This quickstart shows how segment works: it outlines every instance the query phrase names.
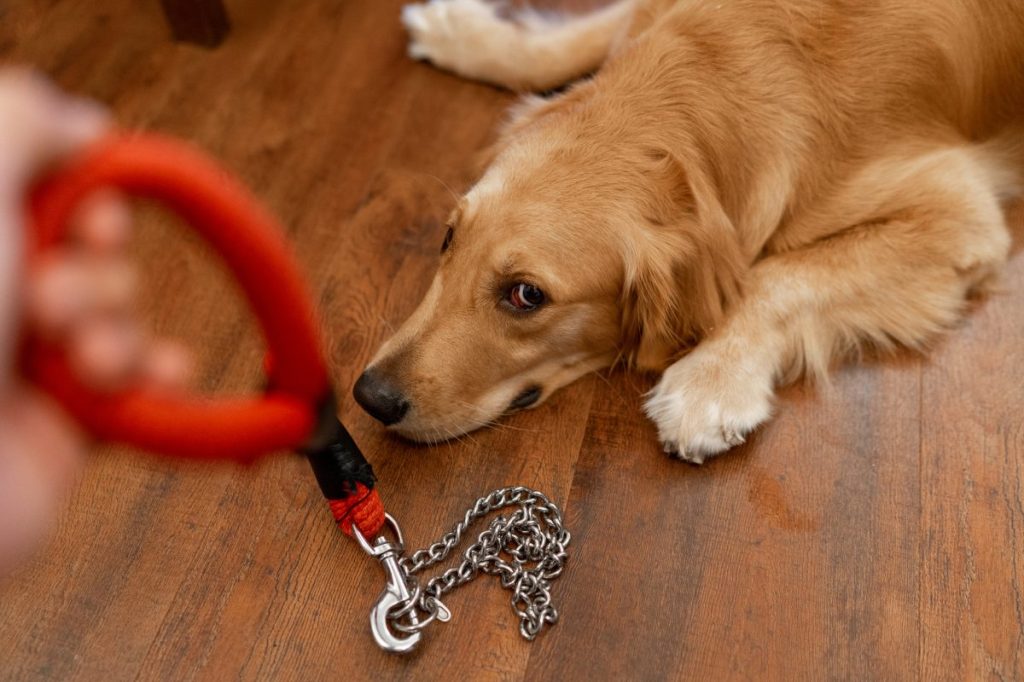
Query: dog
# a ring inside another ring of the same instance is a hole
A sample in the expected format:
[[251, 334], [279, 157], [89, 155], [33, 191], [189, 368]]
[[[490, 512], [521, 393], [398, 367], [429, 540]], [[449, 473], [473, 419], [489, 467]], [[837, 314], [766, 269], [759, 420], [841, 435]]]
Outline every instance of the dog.
[[354, 387], [355, 398], [366, 411], [403, 436], [419, 441], [438, 442], [487, 425], [509, 411], [532, 407], [583, 374], [618, 363], [662, 374], [644, 404], [668, 453], [697, 464], [736, 445], [771, 415], [774, 388], [803, 376], [824, 377], [834, 361], [866, 347], [919, 349], [959, 320], [970, 297], [991, 287], [1012, 245], [1002, 208], [1019, 191], [1024, 161], [1024, 6], [1020, 0], [621, 0], [587, 15], [561, 18], [526, 12], [507, 18], [481, 0], [436, 0], [404, 7], [402, 19], [410, 35], [409, 54], [459, 75], [515, 90], [556, 93], [527, 96], [514, 108], [494, 147], [493, 160], [448, 219], [437, 274], [416, 311], [380, 349]]

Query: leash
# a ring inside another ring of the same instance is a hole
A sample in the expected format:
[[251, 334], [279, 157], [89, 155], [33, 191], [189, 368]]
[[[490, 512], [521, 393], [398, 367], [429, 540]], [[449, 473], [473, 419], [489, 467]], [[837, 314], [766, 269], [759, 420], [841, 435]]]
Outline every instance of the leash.
[[[559, 617], [550, 595], [551, 582], [563, 572], [570, 538], [558, 507], [541, 493], [521, 486], [498, 489], [477, 500], [450, 532], [428, 547], [406, 555], [403, 535], [397, 520], [385, 511], [372, 468], [337, 415], [337, 403], [324, 360], [312, 300], [279, 225], [239, 183], [203, 154], [182, 143], [154, 135], [113, 134], [40, 181], [29, 196], [31, 252], [36, 256], [64, 241], [72, 212], [86, 196], [101, 188], [115, 188], [128, 195], [155, 200], [180, 216], [217, 252], [245, 294], [265, 337], [267, 386], [262, 396], [212, 400], [202, 396], [173, 396], [138, 387], [113, 394], [95, 392], [76, 379], [62, 348], [35, 336], [24, 340], [21, 363], [27, 377], [48, 393], [95, 438], [170, 456], [248, 462], [269, 453], [290, 450], [305, 455], [338, 527], [383, 567], [387, 582], [370, 614], [371, 633], [379, 646], [389, 652], [411, 652], [430, 623], [448, 621], [452, 614], [440, 598], [483, 574], [495, 575], [511, 593], [522, 636], [530, 641]], [[500, 512], [462, 555], [462, 562], [421, 583], [421, 572], [447, 559], [462, 542], [469, 528], [494, 512]]]

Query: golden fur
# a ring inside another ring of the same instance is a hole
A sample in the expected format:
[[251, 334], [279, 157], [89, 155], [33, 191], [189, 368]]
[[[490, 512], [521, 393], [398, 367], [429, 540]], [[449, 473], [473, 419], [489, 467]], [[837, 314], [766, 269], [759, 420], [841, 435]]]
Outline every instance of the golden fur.
[[[1024, 157], [1024, 8], [1020, 0], [625, 0], [583, 17], [559, 19], [531, 14], [505, 20], [481, 0], [439, 0], [406, 7], [403, 19], [411, 34], [410, 53], [464, 76], [518, 89], [544, 90], [596, 71], [593, 77], [547, 98], [528, 96], [513, 112], [494, 149], [494, 161], [452, 215], [453, 239], [424, 302], [371, 362], [408, 396], [410, 412], [393, 428], [411, 438], [438, 441], [497, 419], [526, 387], [539, 386], [542, 398], [586, 372], [620, 361], [663, 373], [646, 406], [667, 449], [695, 463], [729, 448], [769, 416], [774, 386], [807, 372], [821, 376], [836, 356], [864, 344], [920, 346], [958, 319], [967, 296], [995, 277], [1011, 245], [1000, 202], [1016, 192]], [[532, 313], [513, 313], [500, 300], [517, 281], [540, 286], [549, 301]]]

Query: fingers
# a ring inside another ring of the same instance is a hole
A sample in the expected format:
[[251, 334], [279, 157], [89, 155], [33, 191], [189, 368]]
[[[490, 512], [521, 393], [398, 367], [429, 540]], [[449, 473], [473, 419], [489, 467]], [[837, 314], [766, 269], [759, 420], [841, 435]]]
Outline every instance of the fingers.
[[145, 355], [141, 372], [147, 384], [155, 390], [172, 392], [179, 391], [187, 384], [193, 372], [192, 357], [185, 348], [173, 342], [163, 341], [153, 344]]
[[149, 341], [138, 326], [129, 319], [98, 318], [79, 328], [67, 344], [71, 365], [80, 378], [98, 390], [112, 392], [129, 385], [140, 384], [157, 391], [174, 392], [183, 388], [192, 372], [189, 354], [178, 344], [167, 341]]
[[114, 391], [133, 382], [140, 382], [156, 388], [171, 390], [180, 388], [187, 382], [190, 372], [189, 356], [179, 345], [169, 342], [153, 342], [147, 339], [133, 313], [133, 307], [136, 279], [133, 270], [121, 261], [106, 257], [79, 254], [57, 253], [40, 266], [29, 292], [31, 318], [37, 329], [51, 340], [65, 344], [73, 368], [82, 379], [98, 390]]
[[190, 368], [187, 354], [177, 345], [164, 342], [149, 342], [132, 313], [138, 277], [123, 256], [131, 228], [131, 217], [125, 202], [112, 192], [97, 194], [84, 203], [73, 218], [71, 244], [46, 255], [36, 266], [28, 294], [30, 322], [47, 338], [65, 344], [73, 367], [84, 381], [101, 391], [113, 391], [135, 382], [166, 390], [178, 390], [187, 380]]
[[[67, 345], [69, 357], [84, 379], [98, 387], [113, 390], [131, 381], [150, 381], [162, 387], [177, 387], [187, 378], [186, 354], [172, 345], [151, 343], [142, 335], [131, 311], [136, 280], [123, 255], [132, 223], [126, 203], [112, 193], [100, 193], [87, 200], [72, 219], [72, 241], [62, 250], [51, 253], [34, 268], [25, 294], [27, 318], [38, 332]], [[9, 281], [17, 271], [18, 243], [5, 243], [20, 226], [14, 207], [20, 206], [24, 185], [45, 165], [87, 145], [105, 132], [110, 122], [101, 107], [87, 100], [71, 97], [33, 71], [0, 68], [0, 279], [0, 372], [0, 384], [10, 372], [11, 340], [16, 334], [18, 305], [4, 303], [21, 298], [21, 287]]]
[[128, 318], [95, 317], [86, 321], [74, 329], [66, 344], [71, 364], [78, 377], [97, 390], [111, 392], [128, 384], [133, 377], [140, 375], [145, 355], [141, 330]]
[[119, 260], [74, 252], [66, 249], [48, 254], [37, 266], [28, 289], [28, 312], [31, 320], [41, 333], [51, 338], [64, 337], [71, 329], [96, 317], [125, 316], [129, 313], [133, 302], [136, 280], [134, 271], [125, 263]]
[[104, 133], [108, 126], [107, 115], [97, 104], [65, 95], [39, 74], [28, 69], [0, 68], [0, 389], [6, 388], [12, 377], [13, 356], [19, 330], [19, 319], [23, 290], [19, 280], [23, 255], [22, 215], [25, 187], [41, 168], [92, 141]]
[[102, 313], [128, 314], [136, 284], [135, 272], [122, 257], [130, 231], [131, 217], [127, 206], [115, 193], [108, 191], [96, 194], [85, 201], [72, 218], [70, 246], [50, 252], [36, 266], [33, 281], [29, 289], [29, 310], [33, 320], [43, 332], [51, 336], [57, 335], [81, 319]]
[[132, 216], [128, 205], [115, 191], [108, 190], [98, 192], [86, 199], [78, 209], [72, 219], [71, 229], [73, 237], [86, 249], [99, 254], [121, 254], [127, 246], [131, 229]]

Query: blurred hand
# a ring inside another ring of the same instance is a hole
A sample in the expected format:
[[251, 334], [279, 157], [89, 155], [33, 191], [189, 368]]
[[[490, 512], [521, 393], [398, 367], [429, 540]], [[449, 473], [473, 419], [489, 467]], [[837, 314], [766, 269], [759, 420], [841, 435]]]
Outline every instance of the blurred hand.
[[24, 258], [26, 188], [39, 172], [102, 135], [108, 125], [105, 112], [92, 102], [69, 97], [39, 76], [24, 70], [0, 70], [0, 576], [10, 570], [44, 539], [83, 461], [85, 439], [53, 403], [18, 377], [14, 354], [17, 343], [26, 328], [64, 344], [79, 376], [97, 389], [114, 390], [128, 383], [141, 381], [168, 387], [178, 387], [187, 372], [187, 357], [177, 346], [147, 341], [131, 313], [134, 273], [124, 256], [130, 229], [130, 216], [126, 206], [114, 193], [96, 194], [82, 205], [72, 224], [73, 242], [29, 268]]

